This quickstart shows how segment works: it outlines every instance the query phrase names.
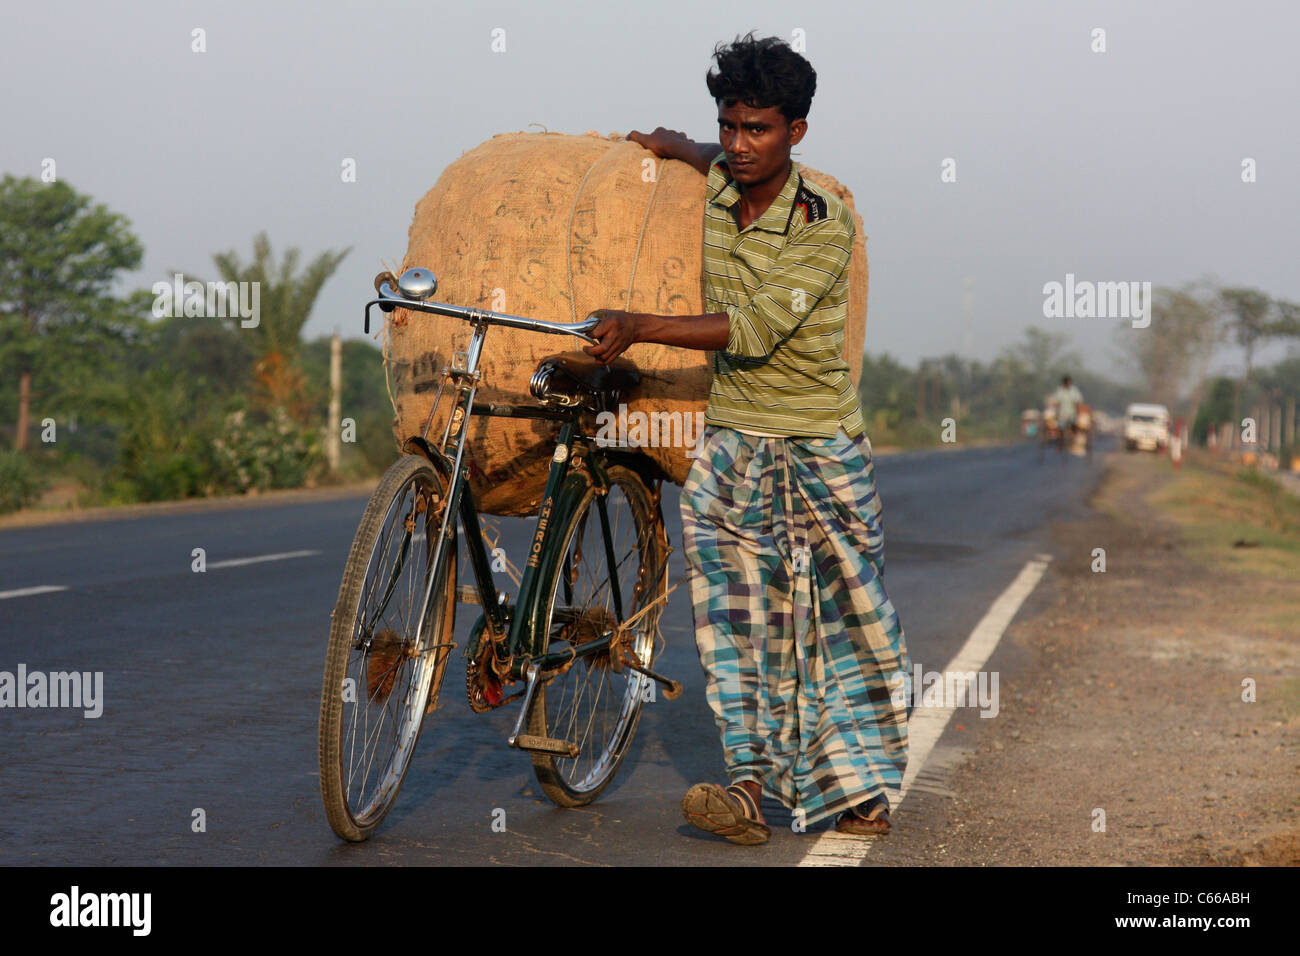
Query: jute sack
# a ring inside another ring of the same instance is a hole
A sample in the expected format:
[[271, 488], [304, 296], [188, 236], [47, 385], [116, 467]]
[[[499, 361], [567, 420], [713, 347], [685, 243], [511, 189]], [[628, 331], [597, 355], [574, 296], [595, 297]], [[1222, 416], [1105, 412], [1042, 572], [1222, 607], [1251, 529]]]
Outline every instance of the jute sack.
[[[452, 163], [417, 205], [402, 269], [423, 265], [439, 276], [435, 300], [559, 322], [580, 321], [599, 307], [661, 314], [702, 314], [701, 272], [704, 177], [684, 162], [659, 160], [643, 147], [617, 136], [510, 133], [497, 135]], [[542, 421], [475, 416], [469, 425], [470, 482], [482, 512], [501, 515], [535, 514], [548, 472], [559, 426]], [[637, 412], [681, 413], [656, 446], [641, 449], [680, 485], [694, 460], [689, 453], [711, 386], [712, 353], [652, 344], [634, 344], [624, 353], [642, 372], [642, 389], [628, 405], [629, 421], [635, 425]], [[466, 322], [397, 309], [388, 318], [385, 355], [391, 382], [397, 441], [420, 434], [433, 402], [441, 369], [469, 342], [471, 330]], [[535, 404], [527, 388], [539, 359], [586, 344], [576, 338], [492, 326], [484, 343], [478, 401]], [[855, 211], [857, 235], [851, 261], [849, 313], [843, 350], [856, 387], [860, 375], [867, 292], [867, 268], [862, 221]], [[853, 206], [851, 193], [830, 176], [801, 166], [804, 177]], [[439, 438], [451, 407], [445, 395], [429, 433]], [[629, 427], [631, 441], [643, 440]]]

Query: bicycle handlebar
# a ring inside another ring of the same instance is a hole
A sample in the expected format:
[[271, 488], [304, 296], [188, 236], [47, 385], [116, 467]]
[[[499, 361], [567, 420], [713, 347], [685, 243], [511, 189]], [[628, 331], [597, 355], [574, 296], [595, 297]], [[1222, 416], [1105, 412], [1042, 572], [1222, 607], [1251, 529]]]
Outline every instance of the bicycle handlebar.
[[405, 298], [387, 282], [383, 282], [379, 289], [379, 296], [366, 303], [364, 331], [369, 333], [371, 307], [377, 305], [387, 312], [398, 307], [410, 310], [445, 316], [475, 323], [481, 322], [488, 324], [554, 334], [572, 334], [596, 346], [600, 341], [587, 334], [600, 320], [592, 315], [578, 323], [560, 323], [444, 303]]

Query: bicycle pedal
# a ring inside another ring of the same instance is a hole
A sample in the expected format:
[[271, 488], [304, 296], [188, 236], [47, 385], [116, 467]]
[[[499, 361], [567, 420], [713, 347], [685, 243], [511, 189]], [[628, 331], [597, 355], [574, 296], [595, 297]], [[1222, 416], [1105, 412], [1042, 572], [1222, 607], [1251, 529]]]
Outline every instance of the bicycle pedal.
[[577, 757], [582, 750], [577, 744], [567, 741], [551, 738], [547, 738], [534, 735], [521, 734], [511, 738], [509, 742], [511, 746], [531, 752], [542, 753], [571, 758]]

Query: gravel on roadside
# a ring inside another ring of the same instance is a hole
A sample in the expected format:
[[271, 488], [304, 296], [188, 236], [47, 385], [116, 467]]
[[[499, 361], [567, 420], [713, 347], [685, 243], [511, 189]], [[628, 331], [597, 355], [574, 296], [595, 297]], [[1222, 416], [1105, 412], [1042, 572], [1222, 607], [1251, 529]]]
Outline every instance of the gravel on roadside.
[[[913, 791], [900, 809], [897, 829], [871, 858], [879, 863], [983, 865], [1299, 865], [1300, 845], [1300, 628], [1287, 609], [1300, 606], [1300, 582], [1230, 573], [1197, 563], [1177, 527], [1146, 501], [1149, 494], [1172, 476], [1166, 460], [1118, 453], [1111, 455], [1089, 519], [1054, 526], [1054, 561], [1031, 601], [1008, 630], [990, 665], [1010, 659], [1026, 663], [1000, 686], [1000, 711], [995, 719], [964, 719], [960, 733], [950, 726], [941, 750], [952, 767], [942, 774], [942, 785]], [[1247, 681], [1253, 681], [1256, 702], [1242, 700]], [[1098, 548], [1105, 550], [1105, 572], [1095, 570]]]

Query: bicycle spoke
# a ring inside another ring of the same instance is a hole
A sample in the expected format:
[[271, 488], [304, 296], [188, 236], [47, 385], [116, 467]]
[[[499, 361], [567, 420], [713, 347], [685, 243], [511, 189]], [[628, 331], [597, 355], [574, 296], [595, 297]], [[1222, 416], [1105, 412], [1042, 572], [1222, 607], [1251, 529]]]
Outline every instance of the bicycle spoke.
[[[416, 646], [417, 631], [433, 632], [451, 624], [454, 605], [444, 604], [446, 586], [433, 593], [423, 622], [419, 616], [432, 570], [429, 525], [437, 516], [419, 504], [443, 492], [429, 463], [412, 457], [400, 460], [386, 475], [371, 502], [349, 558], [349, 572], [340, 591], [340, 604], [348, 613], [348, 631], [331, 635], [331, 647], [346, 648], [345, 655], [327, 669], [326, 695], [342, 694], [341, 706], [322, 701], [322, 787], [331, 824], [346, 839], [363, 839], [387, 812], [396, 796], [424, 720], [426, 703], [437, 691], [437, 647], [443, 639], [424, 635]], [[454, 579], [455, 553], [446, 556], [444, 585]], [[349, 587], [354, 588], [350, 600], [344, 597]]]
[[[598, 709], [601, 696], [606, 683], [605, 679], [603, 676], [598, 682], [595, 698], [593, 701], [591, 716], [587, 721], [587, 725], [582, 736], [578, 742], [585, 743], [588, 739]], [[587, 676], [588, 686], [590, 681], [590, 669]], [[575, 760], [574, 772], [576, 773], [578, 764]], [[606, 673], [602, 669], [602, 674]]]
[[[602, 505], [592, 491], [584, 501], [580, 514], [569, 527], [565, 549], [555, 573], [547, 630], [551, 650], [560, 651], [603, 636], [639, 611], [660, 589], [658, 576], [649, 579], [661, 563], [649, 490], [628, 470], [617, 465], [611, 471], [611, 485]], [[542, 699], [545, 717], [535, 730], [578, 745], [577, 757], [548, 756], [543, 763], [553, 769], [554, 777], [540, 776], [547, 795], [562, 805], [580, 805], [590, 801], [609, 782], [628, 745], [641, 704], [642, 678], [634, 672], [614, 673], [610, 651], [581, 656], [546, 685]], [[656, 614], [647, 621], [640, 621], [631, 635], [630, 650], [647, 665], [652, 662], [644, 641], [648, 627], [652, 651]]]
[[[376, 544], [376, 552], [379, 556], [380, 565], [376, 570], [375, 580], [384, 580], [386, 575], [386, 563], [388, 559], [389, 552], [386, 546], [389, 542], [391, 533], [396, 529], [396, 524], [390, 521], [395, 510], [390, 506], [381, 529], [382, 533], [380, 541]], [[397, 514], [401, 514], [404, 506], [404, 499], [394, 500]], [[373, 632], [374, 621], [362, 628], [362, 634], [367, 635]], [[369, 596], [369, 588], [363, 598], [364, 602]], [[396, 555], [392, 562], [396, 564]], [[391, 569], [387, 573], [392, 574]]]

